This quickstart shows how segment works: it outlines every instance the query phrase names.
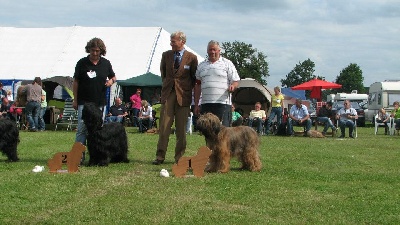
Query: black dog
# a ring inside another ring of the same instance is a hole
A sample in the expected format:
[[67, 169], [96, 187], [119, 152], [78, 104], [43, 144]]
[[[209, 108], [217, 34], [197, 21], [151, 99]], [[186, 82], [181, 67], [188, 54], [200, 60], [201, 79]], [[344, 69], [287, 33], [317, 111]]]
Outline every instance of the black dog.
[[109, 162], [116, 163], [121, 162], [128, 163], [129, 161], [127, 157], [128, 151], [127, 137], [126, 132], [124, 126], [120, 123], [113, 123], [103, 124], [102, 115], [103, 115], [100, 109], [92, 103], [85, 103], [82, 113], [82, 118], [85, 124], [88, 131], [87, 140], [87, 146], [90, 158], [89, 161], [89, 166], [107, 166]]
[[2, 153], [8, 157], [7, 161], [12, 162], [18, 161], [19, 159], [17, 155], [17, 146], [20, 141], [19, 138], [19, 131], [17, 127], [15, 122], [8, 119], [1, 118], [0, 121], [0, 149]]
[[286, 136], [287, 134], [287, 124], [283, 122], [277, 127], [276, 134], [278, 136]]

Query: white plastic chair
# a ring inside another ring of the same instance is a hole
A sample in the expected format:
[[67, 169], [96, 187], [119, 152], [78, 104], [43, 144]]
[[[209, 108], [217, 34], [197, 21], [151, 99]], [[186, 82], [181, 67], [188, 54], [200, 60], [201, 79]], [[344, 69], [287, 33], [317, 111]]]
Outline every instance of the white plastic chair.
[[395, 125], [396, 127], [395, 120], [392, 116], [390, 119], [390, 125], [391, 123], [390, 128], [391, 126], [390, 130], [390, 134], [393, 135], [394, 135], [396, 131], [396, 129]]
[[392, 135], [392, 119], [394, 119], [390, 117], [389, 121], [385, 124], [387, 125], [384, 124], [386, 123], [381, 123], [377, 122], [378, 118], [378, 114], [376, 114], [374, 118], [375, 128], [375, 135], [377, 134], [378, 130], [378, 128], [379, 126], [387, 126], [388, 128], [389, 135]]

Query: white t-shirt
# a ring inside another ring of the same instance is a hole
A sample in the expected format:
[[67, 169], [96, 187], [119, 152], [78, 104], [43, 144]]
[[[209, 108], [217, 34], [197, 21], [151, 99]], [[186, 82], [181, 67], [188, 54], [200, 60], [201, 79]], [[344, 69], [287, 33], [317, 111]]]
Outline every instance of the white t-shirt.
[[142, 106], [140, 110], [141, 114], [141, 116], [150, 116], [148, 117], [152, 118], [152, 107], [150, 106], [149, 105], [146, 111], [143, 106]]
[[240, 78], [235, 67], [231, 61], [222, 57], [220, 57], [216, 62], [212, 63], [208, 60], [201, 62], [198, 67], [196, 73], [196, 79], [201, 81], [202, 104], [213, 103], [227, 104], [231, 104], [231, 95], [228, 90], [230, 85], [235, 81], [239, 81]]

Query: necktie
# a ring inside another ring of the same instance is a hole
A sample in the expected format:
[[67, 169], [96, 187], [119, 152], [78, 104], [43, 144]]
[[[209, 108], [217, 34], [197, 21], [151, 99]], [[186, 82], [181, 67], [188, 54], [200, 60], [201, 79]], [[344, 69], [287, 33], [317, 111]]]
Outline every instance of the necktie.
[[177, 69], [179, 68], [180, 64], [180, 52], [176, 52], [175, 55], [174, 68]]

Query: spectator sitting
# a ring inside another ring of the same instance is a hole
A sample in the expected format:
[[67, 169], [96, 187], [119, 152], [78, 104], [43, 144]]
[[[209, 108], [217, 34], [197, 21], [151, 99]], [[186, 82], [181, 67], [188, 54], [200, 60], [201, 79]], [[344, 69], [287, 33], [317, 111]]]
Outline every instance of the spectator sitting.
[[123, 118], [128, 115], [127, 111], [124, 105], [120, 104], [122, 103], [122, 100], [120, 98], [116, 98], [115, 100], [115, 104], [114, 105], [110, 107], [110, 108], [106, 123], [107, 122], [118, 122], [122, 123], [123, 122]]
[[389, 134], [388, 133], [388, 128], [387, 124], [390, 118], [389, 114], [387, 113], [386, 112], [384, 108], [381, 108], [378, 112], [377, 118], [375, 122], [380, 123], [384, 123], [385, 127], [385, 135]]
[[293, 126], [303, 126], [305, 127], [304, 136], [307, 136], [307, 134], [311, 128], [311, 121], [310, 116], [308, 112], [308, 110], [306, 106], [302, 104], [302, 100], [300, 99], [296, 99], [296, 103], [290, 109], [287, 127], [288, 129], [288, 133], [289, 135], [293, 135]]
[[392, 117], [394, 118], [395, 128], [397, 130], [399, 130], [400, 128], [400, 115], [399, 102], [397, 101], [396, 100], [393, 104], [394, 108], [391, 114], [391, 118]]
[[339, 126], [341, 130], [341, 134], [340, 138], [344, 138], [345, 136], [345, 128], [346, 126], [349, 127], [349, 136], [350, 138], [354, 138], [353, 131], [356, 125], [354, 119], [355, 121], [358, 117], [357, 113], [355, 109], [351, 107], [351, 104], [349, 100], [345, 100], [344, 103], [344, 107], [339, 110], [336, 116], [337, 119], [339, 119]]
[[235, 111], [235, 106], [236, 105], [232, 104], [232, 127], [239, 126], [243, 124], [243, 118], [241, 114], [239, 112]]
[[11, 105], [10, 110], [10, 112], [16, 120], [20, 120], [22, 116], [22, 112], [23, 112], [22, 108], [15, 108], [18, 107], [18, 101], [16, 101]]
[[329, 127], [332, 129], [333, 137], [335, 134], [337, 129], [333, 124], [332, 120], [330, 119], [334, 117], [332, 110], [332, 104], [331, 102], [327, 102], [326, 105], [322, 106], [319, 110], [317, 116], [317, 121], [324, 124], [325, 125], [323, 130], [322, 133], [325, 137], [327, 131]]
[[144, 132], [148, 129], [151, 129], [152, 127], [153, 120], [152, 115], [152, 108], [148, 103], [146, 100], [142, 100], [141, 103], [141, 108], [140, 110], [138, 119], [139, 123], [139, 132]]
[[264, 110], [261, 110], [261, 104], [260, 102], [256, 102], [255, 105], [255, 110], [252, 110], [250, 113], [249, 117], [248, 126], [253, 127], [253, 126], [257, 128], [256, 132], [261, 136], [262, 126], [265, 122], [266, 118], [266, 114]]
[[11, 90], [8, 90], [7, 93], [7, 99], [10, 101], [8, 102], [13, 102], [14, 100], [13, 95]]
[[10, 110], [11, 104], [9, 102], [7, 97], [5, 95], [2, 99], [2, 101], [0, 109], [0, 118], [8, 118], [15, 121], [15, 119], [13, 115], [11, 114]]

